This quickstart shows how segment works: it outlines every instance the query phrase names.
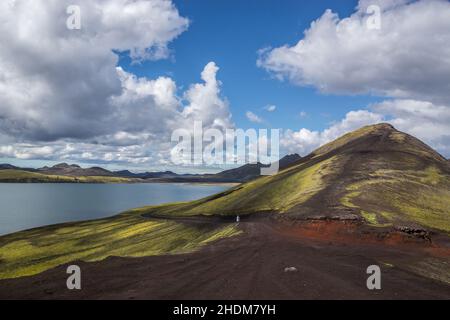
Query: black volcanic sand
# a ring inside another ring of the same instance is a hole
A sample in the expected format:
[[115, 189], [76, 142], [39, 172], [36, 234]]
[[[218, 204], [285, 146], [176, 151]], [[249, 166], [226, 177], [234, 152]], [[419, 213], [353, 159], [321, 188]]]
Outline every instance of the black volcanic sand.
[[[441, 260], [450, 262], [449, 246], [440, 247], [425, 240], [406, 241], [402, 235], [369, 235], [357, 226], [350, 226], [343, 222], [304, 222], [295, 226], [261, 220], [246, 220], [238, 225], [244, 233], [235, 237], [218, 241], [194, 253], [178, 255], [169, 255], [139, 258], [125, 258], [111, 257], [95, 263], [76, 262], [82, 269], [82, 290], [69, 291], [66, 287], [66, 264], [35, 276], [0, 281], [0, 299], [450, 299], [450, 285], [408, 271], [404, 267], [435, 255]], [[380, 265], [382, 271], [381, 290], [368, 290], [366, 286], [366, 268], [372, 264]], [[297, 271], [285, 272], [285, 267], [296, 267]], [[347, 232], [343, 235], [339, 233], [341, 229]]]

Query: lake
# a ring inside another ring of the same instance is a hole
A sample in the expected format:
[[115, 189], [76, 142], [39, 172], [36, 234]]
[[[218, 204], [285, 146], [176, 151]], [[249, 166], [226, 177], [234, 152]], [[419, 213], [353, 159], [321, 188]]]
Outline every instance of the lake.
[[85, 184], [19, 183], [0, 183], [0, 235], [41, 226], [66, 222], [96, 219], [111, 216], [128, 209], [149, 205], [171, 202], [192, 200], [205, 197], [222, 191], [230, 187], [225, 185], [206, 185], [184, 184], [154, 183], [130, 184]]

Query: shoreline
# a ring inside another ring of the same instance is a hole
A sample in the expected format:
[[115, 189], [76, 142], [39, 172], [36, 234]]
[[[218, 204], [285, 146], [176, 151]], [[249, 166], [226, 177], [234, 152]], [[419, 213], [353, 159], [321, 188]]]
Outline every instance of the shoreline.
[[243, 183], [241, 182], [216, 182], [210, 181], [212, 182], [204, 181], [201, 182], [197, 181], [134, 181], [114, 182], [92, 181], [0, 181], [0, 184], [151, 184], [149, 183], [156, 184], [180, 184], [203, 185], [220, 185], [233, 187], [238, 185]]
[[[88, 218], [78, 219], [72, 217], [71, 219], [60, 221], [51, 221], [47, 223], [22, 226], [20, 229], [0, 232], [0, 239], [6, 236], [18, 233], [25, 232], [36, 229], [43, 229], [61, 225], [86, 222], [102, 219], [113, 219], [124, 213], [154, 206], [165, 206], [174, 202], [170, 200], [164, 202], [155, 204], [146, 202], [137, 204], [133, 204], [129, 206], [112, 211], [107, 216], [92, 216]], [[40, 185], [54, 185], [54, 188], [60, 188], [56, 186], [62, 184], [67, 185], [82, 184], [86, 186], [74, 187], [77, 189], [84, 189], [90, 186], [97, 188], [96, 185], [116, 185], [118, 190], [122, 190], [126, 193], [129, 186], [135, 185], [137, 183], [126, 183], [122, 182], [114, 183], [99, 183], [85, 182], [81, 183], [59, 182], [55, 183], [51, 182], [39, 183], [34, 182], [32, 183], [11, 183], [11, 185], [16, 185], [18, 188], [26, 187], [25, 184], [36, 185], [35, 188], [40, 189]], [[211, 195], [217, 192], [222, 192], [231, 188], [239, 184], [225, 183], [196, 183], [164, 182], [146, 182], [155, 186], [155, 188], [163, 188], [170, 185], [188, 188], [191, 186], [200, 186], [213, 188], [214, 187], [224, 187], [217, 191], [209, 192]], [[1, 185], [8, 189], [7, 183], [0, 182]], [[190, 201], [195, 201], [204, 197], [198, 194], [198, 199], [196, 198]], [[143, 189], [154, 189], [149, 185], [148, 187], [142, 186]], [[103, 187], [97, 187], [102, 189]]]

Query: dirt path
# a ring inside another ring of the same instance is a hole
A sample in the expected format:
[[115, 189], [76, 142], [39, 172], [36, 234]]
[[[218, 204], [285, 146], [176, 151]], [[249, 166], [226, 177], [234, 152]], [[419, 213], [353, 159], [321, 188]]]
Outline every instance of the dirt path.
[[[71, 299], [75, 298], [88, 299], [371, 299], [375, 298], [422, 299], [450, 299], [450, 285], [422, 277], [395, 266], [380, 265], [380, 260], [390, 262], [401, 259], [402, 263], [415, 262], [426, 257], [421, 253], [399, 247], [358, 244], [332, 243], [307, 239], [284, 232], [274, 224], [263, 221], [247, 221], [239, 224], [244, 233], [237, 237], [221, 240], [194, 253], [179, 255], [138, 258], [120, 258], [112, 257], [100, 262], [91, 263], [77, 262], [82, 271], [82, 291], [70, 291], [66, 289], [66, 266], [62, 266], [32, 277], [0, 281], [0, 298]], [[379, 264], [382, 270], [382, 290], [369, 291], [366, 287], [366, 268], [373, 264]], [[285, 267], [295, 267], [297, 272], [284, 272]]]

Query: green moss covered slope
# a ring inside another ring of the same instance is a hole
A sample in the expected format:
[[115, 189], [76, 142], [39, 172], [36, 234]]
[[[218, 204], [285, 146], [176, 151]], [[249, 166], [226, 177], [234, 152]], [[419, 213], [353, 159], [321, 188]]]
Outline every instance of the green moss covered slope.
[[368, 224], [378, 226], [406, 225], [419, 226], [450, 232], [450, 171], [448, 161], [421, 141], [397, 130], [389, 124], [377, 124], [359, 129], [321, 147], [289, 168], [280, 172], [276, 175], [263, 177], [216, 195], [196, 201], [147, 208], [147, 215], [168, 216], [216, 215], [231, 215], [270, 212], [280, 213], [293, 218], [321, 215], [328, 216], [355, 214]]
[[236, 235], [239, 233], [234, 224], [217, 225], [203, 224], [186, 224], [164, 220], [150, 220], [141, 216], [141, 210], [135, 209], [111, 218], [91, 221], [71, 223], [45, 227], [24, 231], [0, 237], [0, 279], [11, 278], [33, 275], [62, 264], [76, 260], [91, 261], [102, 260], [110, 256], [129, 257], [136, 257], [190, 252], [201, 247], [206, 244], [219, 239]]

